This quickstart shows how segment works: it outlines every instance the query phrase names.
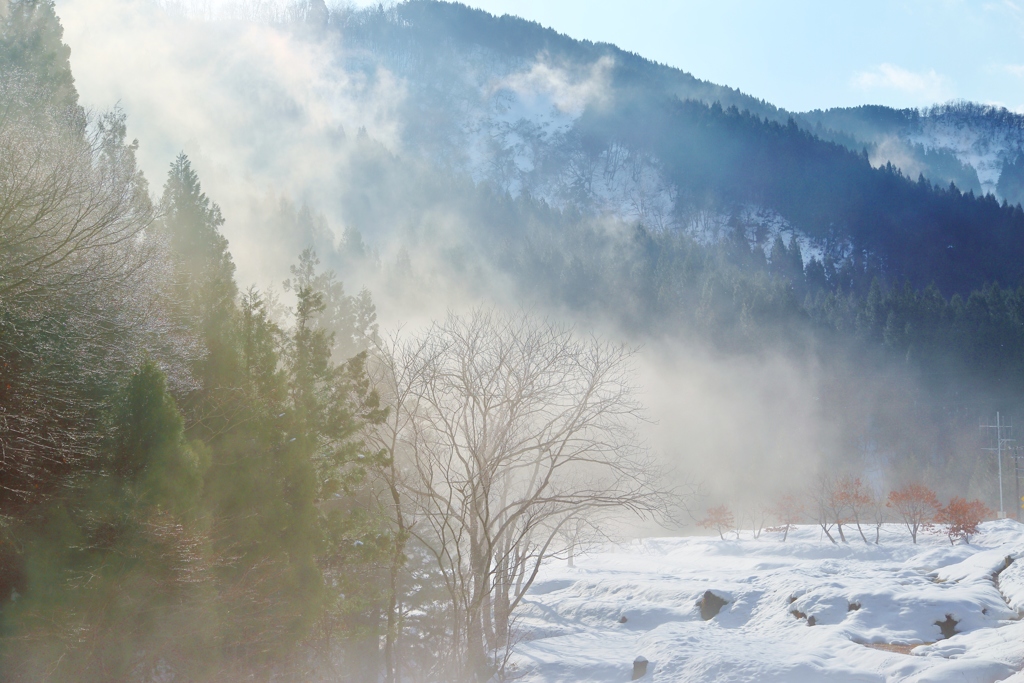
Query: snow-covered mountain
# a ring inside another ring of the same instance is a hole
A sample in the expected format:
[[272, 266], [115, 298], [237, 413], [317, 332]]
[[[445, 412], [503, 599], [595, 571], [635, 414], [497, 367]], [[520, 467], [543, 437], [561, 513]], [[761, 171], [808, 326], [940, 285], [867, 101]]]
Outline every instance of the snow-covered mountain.
[[[846, 168], [852, 163], [837, 150], [804, 142], [789, 126], [868, 158], [872, 167], [945, 188], [1017, 203], [1024, 199], [1016, 175], [1024, 176], [1024, 117], [999, 108], [965, 103], [942, 104], [922, 111], [878, 107], [791, 113], [729, 88], [704, 82], [685, 72], [648, 61], [610, 45], [577, 41], [521, 19], [492, 16], [460, 5], [416, 0], [384, 10], [341, 15], [333, 25], [364, 61], [399, 77], [407, 89], [402, 141], [405, 150], [470, 175], [516, 197], [524, 193], [554, 205], [641, 224], [653, 230], [684, 230], [705, 241], [733, 233], [737, 225], [769, 257], [777, 235], [801, 242], [803, 257], [844, 261], [857, 251], [872, 252], [891, 276], [915, 278], [914, 268], [898, 264], [920, 245], [883, 244], [877, 219], [863, 219], [873, 205], [890, 204], [908, 189], [879, 188], [880, 178]], [[937, 230], [930, 247], [943, 243], [943, 261], [949, 258], [956, 231], [990, 233], [989, 218], [967, 217], [978, 209], [956, 211], [969, 225], [934, 229], [937, 197], [919, 199], [921, 206], [899, 208], [906, 231]], [[1016, 279], [998, 266], [975, 281]], [[812, 187], [829, 175], [805, 170], [822, 163], [832, 168], [828, 187]], [[860, 196], [851, 203], [837, 187], [852, 185]], [[940, 274], [921, 274], [921, 284], [948, 279]], [[822, 206], [815, 216], [806, 215], [807, 205]]]
[[[407, 93], [401, 113], [403, 150], [517, 196], [524, 193], [558, 206], [570, 205], [667, 228], [675, 207], [674, 190], [659, 171], [659, 160], [653, 155], [610, 140], [581, 140], [576, 124], [588, 109], [614, 106], [632, 86], [625, 71], [633, 61], [651, 70], [666, 70], [609, 46], [574, 41], [521, 20], [493, 17], [469, 8], [441, 3], [411, 2], [386, 11], [353, 13], [337, 19], [348, 65], [370, 71], [383, 69], [401, 80]], [[738, 93], [671, 71], [678, 92], [699, 91], [716, 98], [747, 102]], [[534, 40], [487, 42], [488, 32], [525, 31]]]
[[589, 106], [614, 106], [640, 94], [669, 99], [690, 100], [748, 111], [765, 120], [784, 123], [791, 119], [810, 132], [860, 153], [865, 148], [874, 167], [892, 164], [913, 180], [922, 174], [935, 183], [1007, 199], [1000, 190], [1000, 173], [1024, 152], [1024, 116], [999, 107], [963, 102], [942, 103], [920, 111], [874, 106], [792, 113], [733, 89], [701, 80], [686, 72], [651, 62], [610, 45], [577, 41], [536, 24], [508, 16], [496, 17], [456, 4], [415, 0], [394, 7], [339, 15], [333, 21], [350, 46], [359, 46], [365, 65], [373, 63], [402, 78], [421, 112], [432, 111], [430, 132], [410, 120], [405, 140], [413, 148], [428, 148], [447, 161], [459, 161], [478, 179], [489, 179], [516, 195], [520, 191], [578, 198], [582, 186], [601, 209], [614, 209], [626, 215], [647, 215], [641, 207], [652, 192], [661, 208], [673, 198], [661, 192], [665, 183], [657, 178], [657, 159], [624, 159], [626, 149], [616, 149], [596, 160], [597, 188], [579, 156], [565, 150], [574, 124]]

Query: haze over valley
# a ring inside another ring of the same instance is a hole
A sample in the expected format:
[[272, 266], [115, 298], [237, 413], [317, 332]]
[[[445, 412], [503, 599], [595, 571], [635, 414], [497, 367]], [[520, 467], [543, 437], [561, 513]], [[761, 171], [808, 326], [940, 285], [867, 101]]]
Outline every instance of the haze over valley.
[[302, 2], [185, 3], [137, 0], [3, 0], [0, 39], [0, 674], [10, 681], [628, 681], [634, 656], [650, 659], [649, 680], [1016, 680], [1024, 664], [1019, 628], [1019, 451], [1012, 426], [1024, 417], [1024, 115], [996, 105], [952, 99], [913, 109], [875, 105], [793, 111], [615, 46], [561, 34], [525, 19], [432, 0], [363, 7]]

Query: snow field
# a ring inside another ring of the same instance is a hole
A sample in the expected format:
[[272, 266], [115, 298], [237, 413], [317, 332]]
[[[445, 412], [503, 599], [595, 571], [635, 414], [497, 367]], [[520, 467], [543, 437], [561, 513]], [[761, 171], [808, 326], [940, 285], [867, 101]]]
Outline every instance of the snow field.
[[[630, 681], [633, 659], [642, 655], [652, 663], [645, 681], [739, 681], [964, 682], [1024, 681], [1024, 624], [1018, 611], [1024, 607], [1024, 526], [1008, 519], [985, 523], [970, 545], [951, 546], [945, 535], [922, 533], [916, 546], [902, 526], [885, 525], [881, 545], [865, 544], [853, 528], [846, 544], [832, 545], [814, 526], [793, 529], [787, 541], [767, 531], [756, 541], [748, 533], [739, 538], [697, 537], [644, 539], [624, 546], [604, 547], [579, 556], [574, 569], [554, 560], [544, 567], [517, 617], [519, 640], [512, 658], [521, 681]], [[705, 622], [698, 603], [707, 590], [727, 601], [718, 614]], [[903, 652], [878, 649], [869, 645], [902, 646]], [[948, 639], [939, 623], [956, 631]]]

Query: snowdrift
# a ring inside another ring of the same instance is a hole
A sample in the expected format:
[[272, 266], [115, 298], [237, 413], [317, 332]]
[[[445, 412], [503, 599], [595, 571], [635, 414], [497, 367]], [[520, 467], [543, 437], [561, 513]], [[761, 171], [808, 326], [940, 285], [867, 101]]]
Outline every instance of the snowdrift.
[[1024, 525], [1010, 520], [987, 522], [969, 544], [950, 545], [944, 534], [922, 534], [915, 546], [904, 528], [886, 524], [879, 544], [865, 544], [853, 530], [848, 544], [832, 545], [815, 526], [797, 527], [783, 543], [780, 534], [764, 533], [756, 540], [747, 534], [734, 539], [703, 537], [643, 539], [624, 546], [603, 547], [578, 557], [575, 569], [553, 560], [540, 575], [517, 619], [518, 641], [512, 657], [515, 673], [523, 681], [630, 681], [633, 660], [641, 655], [651, 662], [644, 681], [797, 682], [807, 681], [892, 682], [898, 681], [990, 683], [1003, 680], [1024, 683], [1024, 586], [1024, 549]]

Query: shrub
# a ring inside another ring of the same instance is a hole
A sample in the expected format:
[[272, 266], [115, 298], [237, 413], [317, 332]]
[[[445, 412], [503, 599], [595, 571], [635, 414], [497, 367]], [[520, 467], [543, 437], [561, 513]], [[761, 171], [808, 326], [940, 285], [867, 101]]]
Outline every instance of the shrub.
[[947, 534], [952, 545], [959, 539], [964, 539], [965, 543], [969, 543], [970, 535], [976, 533], [979, 525], [987, 517], [991, 516], [992, 511], [978, 500], [970, 501], [960, 497], [953, 497], [947, 506], [940, 509], [938, 517], [940, 523], [947, 525]]

